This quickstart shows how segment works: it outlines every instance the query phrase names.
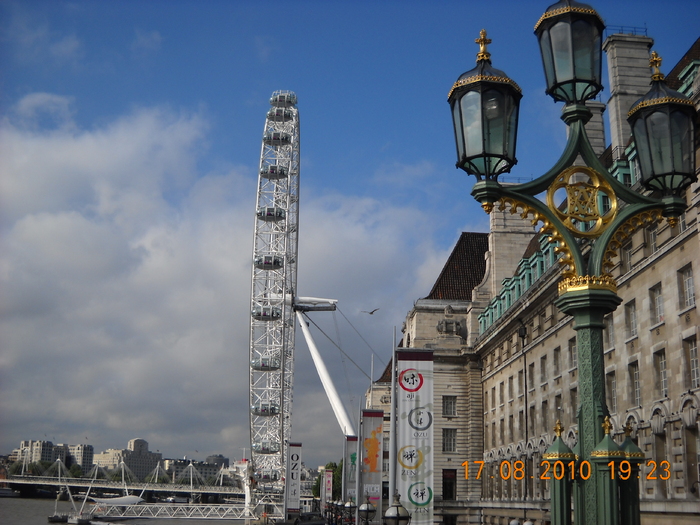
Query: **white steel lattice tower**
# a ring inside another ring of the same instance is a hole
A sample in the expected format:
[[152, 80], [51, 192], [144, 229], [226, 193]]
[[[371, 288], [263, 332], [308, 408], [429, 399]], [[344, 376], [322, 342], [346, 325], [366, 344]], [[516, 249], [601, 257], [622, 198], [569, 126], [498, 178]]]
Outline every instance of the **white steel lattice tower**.
[[250, 358], [250, 433], [253, 464], [257, 480], [263, 482], [275, 482], [283, 478], [286, 461], [286, 442], [290, 439], [294, 354], [295, 320], [293, 301], [296, 290], [297, 268], [299, 185], [299, 120], [296, 94], [289, 91], [275, 91], [270, 100], [272, 107], [267, 114], [263, 135], [259, 171], [254, 241], [251, 298]]

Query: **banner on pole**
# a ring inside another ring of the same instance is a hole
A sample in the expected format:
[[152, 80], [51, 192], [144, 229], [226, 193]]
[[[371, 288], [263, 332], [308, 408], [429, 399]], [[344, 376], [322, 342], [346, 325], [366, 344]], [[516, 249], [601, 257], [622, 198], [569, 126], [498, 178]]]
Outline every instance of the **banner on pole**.
[[433, 475], [433, 352], [429, 350], [399, 350], [397, 354], [397, 434], [397, 489], [401, 498], [401, 503], [411, 514], [411, 525], [432, 525], [434, 510]]
[[362, 492], [359, 496], [358, 505], [363, 504], [368, 497], [370, 502], [377, 509], [381, 508], [381, 498], [383, 455], [383, 418], [384, 414], [382, 410], [364, 409], [362, 413], [362, 445], [361, 488]]
[[300, 484], [301, 474], [301, 443], [289, 443], [288, 448], [287, 460], [286, 495], [286, 505], [287, 513], [300, 513], [300, 498], [301, 488]]
[[332, 494], [333, 488], [333, 470], [324, 470], [323, 474], [321, 496], [321, 504], [322, 510], [326, 509], [327, 505], [333, 502], [333, 498]]
[[357, 447], [358, 437], [354, 436], [346, 436], [346, 440], [344, 464], [345, 483], [344, 484], [346, 494], [344, 496], [343, 501], [347, 501], [351, 499], [357, 503], [356, 491], [357, 471]]

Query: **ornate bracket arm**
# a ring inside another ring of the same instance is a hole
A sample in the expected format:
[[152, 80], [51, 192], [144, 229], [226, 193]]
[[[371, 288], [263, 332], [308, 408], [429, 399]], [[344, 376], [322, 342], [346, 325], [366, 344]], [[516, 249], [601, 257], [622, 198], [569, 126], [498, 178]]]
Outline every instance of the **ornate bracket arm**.
[[511, 213], [515, 214], [519, 209], [521, 217], [526, 220], [530, 215], [533, 226], [542, 221], [539, 233], [550, 235], [550, 242], [555, 242], [559, 244], [555, 249], [555, 253], [562, 253], [563, 257], [557, 260], [566, 269], [561, 273], [565, 277], [571, 277], [576, 275], [585, 268], [584, 262], [575, 238], [564, 226], [558, 218], [540, 200], [530, 196], [521, 194], [506, 187], [500, 187], [498, 200], [500, 204], [499, 209], [504, 210], [509, 204]]
[[588, 274], [606, 276], [612, 278], [610, 271], [613, 266], [612, 259], [618, 255], [618, 251], [626, 239], [630, 237], [639, 228], [655, 224], [662, 219], [662, 210], [658, 202], [650, 204], [633, 204], [623, 208], [605, 232], [597, 239], [589, 259]]

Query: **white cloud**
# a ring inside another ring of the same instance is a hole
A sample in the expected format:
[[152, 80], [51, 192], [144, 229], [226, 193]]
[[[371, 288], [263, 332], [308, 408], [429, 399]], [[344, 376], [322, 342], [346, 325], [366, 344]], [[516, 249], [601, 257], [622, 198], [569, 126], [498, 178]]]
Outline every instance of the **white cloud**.
[[135, 31], [135, 36], [132, 42], [131, 47], [132, 51], [139, 52], [144, 52], [151, 53], [160, 50], [163, 38], [157, 30], [145, 31], [137, 28]]
[[59, 61], [75, 63], [84, 56], [82, 43], [75, 35], [71, 34], [63, 37], [51, 43], [48, 47], [50, 55]]
[[22, 3], [9, 3], [7, 27], [5, 34], [6, 41], [16, 60], [23, 63], [32, 62], [41, 62], [45, 64], [60, 67], [67, 65], [75, 66], [83, 59], [85, 52], [81, 39], [73, 33], [67, 34], [54, 30], [48, 22], [48, 14], [45, 10], [37, 9], [25, 9]]
[[13, 113], [16, 119], [15, 123], [27, 128], [37, 129], [40, 127], [44, 128], [49, 127], [68, 127], [73, 124], [72, 120], [73, 112], [72, 107], [73, 98], [49, 93], [30, 93], [24, 97], [15, 105]]
[[[23, 439], [40, 439], [45, 433], [61, 442], [84, 442], [85, 435], [98, 450], [124, 447], [128, 438], [141, 437], [168, 456], [220, 453], [239, 458], [248, 443], [248, 339], [250, 274], [256, 179], [253, 168], [231, 167], [216, 173], [199, 173], [196, 162], [204, 153], [209, 122], [201, 113], [176, 112], [163, 108], [142, 108], [91, 131], [72, 126], [47, 129], [24, 125], [40, 111], [53, 111], [69, 123], [72, 112], [69, 99], [49, 94], [33, 94], [22, 99], [2, 125], [0, 201], [3, 228], [0, 255], [0, 337], [4, 347], [0, 362], [0, 410], [5, 421], [13, 421], [0, 440], [3, 450], [10, 451]], [[337, 298], [344, 314], [385, 359], [390, 350], [392, 323], [400, 322], [415, 297], [426, 295], [435, 276], [417, 268], [433, 267], [431, 223], [421, 211], [377, 199], [316, 194], [308, 187], [300, 214], [299, 293]], [[339, 459], [343, 440], [300, 336], [296, 354], [294, 437], [304, 441], [310, 465]], [[340, 392], [355, 396], [346, 402], [352, 414], [368, 382], [318, 333], [314, 334]], [[313, 317], [368, 374], [371, 351], [345, 323], [338, 313]], [[380, 307], [373, 317], [359, 312]]]
[[273, 52], [277, 46], [275, 41], [273, 37], [267, 36], [256, 36], [254, 40], [254, 46], [259, 60], [264, 63], [267, 62], [270, 56]]

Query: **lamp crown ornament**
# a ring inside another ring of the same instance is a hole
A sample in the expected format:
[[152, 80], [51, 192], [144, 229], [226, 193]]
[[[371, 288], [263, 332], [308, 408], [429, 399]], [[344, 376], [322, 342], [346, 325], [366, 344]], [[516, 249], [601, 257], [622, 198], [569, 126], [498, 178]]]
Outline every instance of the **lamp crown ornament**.
[[632, 429], [632, 428], [628, 421], [624, 428], [625, 436], [628, 437], [631, 435]]
[[612, 423], [610, 422], [610, 418], [609, 416], [605, 416], [604, 421], [602, 424], [603, 429], [606, 435], [609, 435], [612, 429]]
[[479, 44], [480, 48], [479, 52], [477, 55], [477, 62], [484, 60], [490, 61], [490, 54], [487, 50], [487, 45], [493, 42], [492, 40], [486, 37], [487, 33], [485, 29], [481, 29], [479, 38], [475, 39], [475, 43]]
[[659, 81], [664, 80], [665, 76], [661, 73], [660, 68], [662, 61], [662, 57], [660, 57], [656, 51], [652, 51], [650, 60], [649, 61], [650, 67], [654, 68], [652, 76], [652, 81]]
[[558, 418], [553, 429], [557, 437], [561, 438], [561, 435], [564, 429], [559, 419]]

